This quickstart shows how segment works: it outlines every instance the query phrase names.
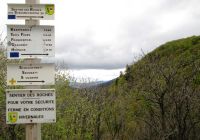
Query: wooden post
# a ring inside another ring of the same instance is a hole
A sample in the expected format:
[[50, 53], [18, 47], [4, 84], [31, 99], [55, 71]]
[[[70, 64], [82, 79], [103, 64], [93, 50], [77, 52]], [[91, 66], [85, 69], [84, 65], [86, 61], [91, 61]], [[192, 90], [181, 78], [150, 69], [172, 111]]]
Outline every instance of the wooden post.
[[[41, 124], [26, 124], [26, 140], [41, 140]], [[27, 25], [38, 25], [40, 24], [39, 20], [26, 20], [25, 23]], [[40, 62], [40, 59], [29, 59], [24, 61], [26, 62], [24, 63], [36, 63]], [[26, 0], [26, 4], [39, 4], [40, 0]], [[39, 86], [27, 86], [24, 88], [29, 89], [39, 89]]]
[[41, 140], [41, 124], [26, 124], [26, 140]]

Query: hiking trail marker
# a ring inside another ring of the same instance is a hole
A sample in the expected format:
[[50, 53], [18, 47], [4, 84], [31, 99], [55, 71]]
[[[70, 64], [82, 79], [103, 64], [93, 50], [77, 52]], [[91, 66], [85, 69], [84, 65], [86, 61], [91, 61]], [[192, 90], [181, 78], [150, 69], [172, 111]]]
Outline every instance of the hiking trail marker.
[[55, 69], [54, 64], [8, 64], [7, 67], [7, 85], [11, 86], [16, 85], [54, 85], [55, 83]]
[[55, 11], [54, 4], [8, 4], [8, 19], [24, 20], [24, 19], [41, 20], [54, 20]]
[[31, 58], [50, 57], [54, 57], [55, 55], [55, 39], [54, 26], [42, 26], [36, 25], [38, 26], [22, 25], [7, 25], [7, 38], [8, 42], [7, 49], [7, 58], [10, 59], [14, 59]]

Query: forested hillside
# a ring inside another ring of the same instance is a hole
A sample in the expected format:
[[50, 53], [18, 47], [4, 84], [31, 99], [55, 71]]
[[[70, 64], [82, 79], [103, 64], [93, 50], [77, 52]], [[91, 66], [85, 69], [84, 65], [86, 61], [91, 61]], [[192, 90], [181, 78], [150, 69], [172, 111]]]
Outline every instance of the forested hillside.
[[135, 122], [135, 134], [132, 139], [148, 139], [159, 140], [163, 139], [182, 140], [189, 140], [187, 139], [195, 140], [200, 139], [200, 86], [200, 37], [195, 36], [188, 38], [174, 41], [166, 43], [147, 55], [142, 59], [133, 65], [127, 67], [126, 74], [120, 77], [116, 82], [116, 87], [122, 90], [122, 96], [129, 96], [127, 104], [132, 108], [131, 111], [127, 110], [129, 112], [133, 111], [132, 121], [128, 121], [132, 127], [131, 122]]
[[[110, 84], [91, 88], [76, 89], [69, 86], [69, 82], [65, 75], [57, 75], [56, 79], [57, 117], [57, 123], [53, 124], [42, 124], [42, 139], [45, 140], [196, 140], [200, 139], [200, 79], [200, 36], [195, 36], [188, 38], [169, 42], [159, 47], [152, 52], [144, 56], [137, 62], [132, 65], [127, 65], [126, 72]], [[23, 125], [5, 125], [5, 70], [6, 62], [2, 54], [1, 56], [0, 67], [0, 78], [1, 82], [0, 93], [0, 140], [13, 140], [17, 139], [21, 140], [25, 139], [24, 134], [25, 130]]]

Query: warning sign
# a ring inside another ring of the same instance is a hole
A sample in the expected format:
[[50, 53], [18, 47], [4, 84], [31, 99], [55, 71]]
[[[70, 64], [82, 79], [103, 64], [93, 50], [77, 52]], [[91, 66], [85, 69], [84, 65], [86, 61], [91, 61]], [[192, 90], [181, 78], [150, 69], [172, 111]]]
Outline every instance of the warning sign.
[[7, 124], [11, 124], [30, 123], [47, 123], [56, 122], [56, 111], [55, 90], [53, 89], [23, 89], [25, 90], [21, 89], [16, 90], [8, 89], [6, 92], [6, 118]]

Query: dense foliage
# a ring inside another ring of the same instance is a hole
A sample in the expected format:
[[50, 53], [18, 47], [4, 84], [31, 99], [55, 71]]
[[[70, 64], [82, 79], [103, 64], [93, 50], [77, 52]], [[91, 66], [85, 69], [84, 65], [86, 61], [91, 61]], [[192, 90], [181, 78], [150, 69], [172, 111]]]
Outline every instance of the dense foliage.
[[[132, 65], [127, 65], [125, 74], [121, 74], [111, 85], [90, 88], [76, 89], [69, 87], [69, 82], [65, 75], [57, 75], [56, 79], [57, 117], [57, 123], [51, 124], [42, 124], [42, 140], [100, 140], [193, 140], [200, 139], [199, 130], [200, 132], [200, 95], [199, 91], [200, 87], [200, 37], [195, 36], [188, 38], [166, 43], [147, 55], [144, 55], [142, 59]], [[25, 130], [23, 125], [5, 125], [5, 68], [6, 62], [1, 55], [0, 68], [1, 81], [0, 94], [0, 140], [6, 140], [25, 139], [24, 134]]]

